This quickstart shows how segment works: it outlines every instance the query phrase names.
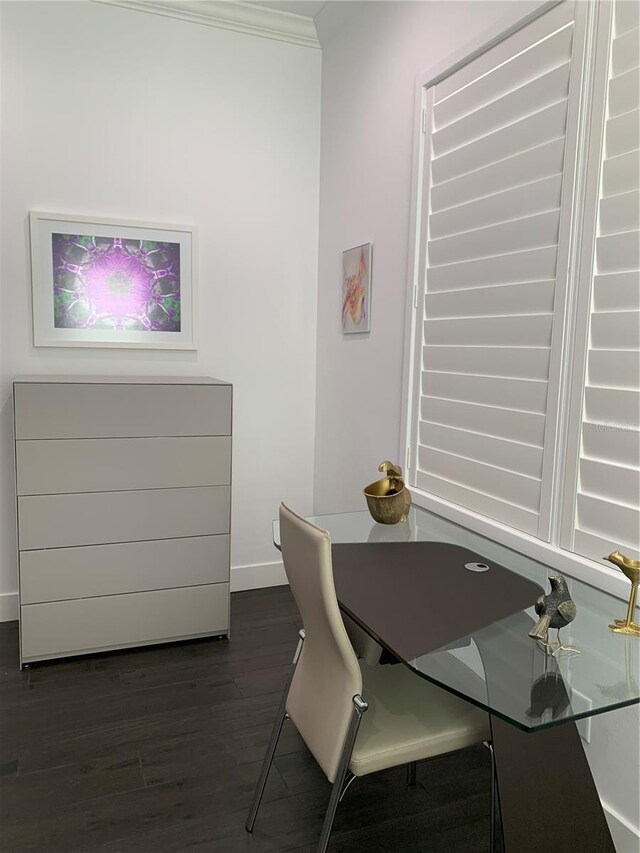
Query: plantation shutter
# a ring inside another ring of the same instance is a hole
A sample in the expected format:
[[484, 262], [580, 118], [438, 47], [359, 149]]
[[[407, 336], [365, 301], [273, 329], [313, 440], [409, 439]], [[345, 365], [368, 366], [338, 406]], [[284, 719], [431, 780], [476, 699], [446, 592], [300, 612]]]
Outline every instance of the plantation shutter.
[[571, 200], [572, 169], [563, 168], [572, 143], [565, 134], [575, 86], [573, 3], [563, 3], [509, 36], [427, 90], [419, 268], [418, 312], [423, 328], [417, 329], [409, 464], [410, 484], [420, 493], [431, 494], [525, 532], [546, 538], [548, 519], [540, 519], [544, 456], [555, 436], [547, 421], [555, 419], [553, 334], [556, 300], [562, 302], [566, 278], [567, 239], [564, 213]]
[[600, 561], [603, 556], [616, 548], [635, 558], [640, 558], [640, 235], [639, 227], [640, 99], [640, 4], [617, 1], [614, 6], [609, 55], [609, 70], [594, 255], [585, 385], [583, 394], [577, 492], [572, 528], [575, 540], [564, 544], [576, 553]]

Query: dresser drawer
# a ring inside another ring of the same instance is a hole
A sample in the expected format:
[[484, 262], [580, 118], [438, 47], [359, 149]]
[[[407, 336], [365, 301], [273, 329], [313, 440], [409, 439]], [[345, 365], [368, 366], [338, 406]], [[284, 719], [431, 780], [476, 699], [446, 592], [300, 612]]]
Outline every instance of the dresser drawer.
[[224, 535], [51, 549], [20, 552], [20, 582], [21, 602], [25, 604], [169, 588], [229, 582], [229, 535]]
[[17, 382], [14, 387], [15, 403], [15, 430], [17, 439], [139, 437], [164, 436], [230, 435], [231, 431], [231, 387], [226, 385], [188, 384], [159, 385], [83, 383], [39, 383]]
[[224, 485], [230, 482], [231, 458], [231, 436], [207, 437], [59, 440], [20, 440], [16, 442], [18, 495], [25, 495], [143, 489], [157, 489], [196, 486]]
[[21, 648], [23, 661], [96, 651], [226, 632], [228, 627], [229, 588], [227, 583], [204, 586], [191, 587], [27, 605], [21, 606]]
[[210, 487], [36, 496], [23, 496], [18, 498], [18, 520], [20, 551], [38, 549], [184, 537], [228, 533], [230, 517], [230, 486], [215, 486]]

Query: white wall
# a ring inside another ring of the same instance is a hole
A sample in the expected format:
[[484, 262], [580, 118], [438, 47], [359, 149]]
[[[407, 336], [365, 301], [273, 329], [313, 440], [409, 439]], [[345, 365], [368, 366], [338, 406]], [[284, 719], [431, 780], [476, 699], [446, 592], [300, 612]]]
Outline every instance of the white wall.
[[[363, 2], [328, 4], [316, 20], [323, 47], [318, 329], [317, 409], [315, 476], [315, 511], [361, 509], [363, 486], [377, 478], [377, 464], [385, 458], [405, 464], [399, 458], [405, 306], [408, 272], [416, 86], [418, 75], [432, 67], [511, 10], [517, 18], [519, 2]], [[371, 333], [343, 336], [340, 327], [341, 250], [369, 241], [373, 243]]]
[[[232, 566], [258, 566], [235, 574], [242, 584], [271, 574], [265, 565], [278, 559], [271, 542], [271, 522], [283, 497], [307, 512], [312, 510], [320, 92], [320, 51], [120, 8], [85, 2], [2, 2], [2, 259], [0, 432], [1, 495], [0, 592], [5, 618], [14, 618], [16, 579], [10, 397], [12, 377], [24, 373], [212, 375], [234, 383]], [[199, 233], [199, 308], [197, 353], [32, 347], [27, 222], [28, 209], [197, 225]]]
[[[492, 22], [511, 14], [514, 21], [523, 14], [520, 2], [447, 2], [363, 2], [328, 5], [316, 20], [323, 48], [317, 378], [316, 446], [314, 508], [316, 513], [363, 509], [362, 487], [377, 477], [376, 468], [381, 459], [399, 457], [406, 290], [410, 266], [409, 251], [416, 79], [487, 29]], [[598, 789], [612, 821], [619, 853], [638, 851], [638, 706], [594, 718], [586, 751]], [[370, 334], [342, 336], [339, 328], [341, 250], [368, 241], [373, 242], [372, 324]]]

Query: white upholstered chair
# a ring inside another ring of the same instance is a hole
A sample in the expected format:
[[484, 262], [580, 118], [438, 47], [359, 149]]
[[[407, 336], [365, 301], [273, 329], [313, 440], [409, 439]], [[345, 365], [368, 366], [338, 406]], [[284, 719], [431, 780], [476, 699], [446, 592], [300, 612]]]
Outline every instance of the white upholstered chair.
[[356, 657], [341, 617], [334, 586], [329, 533], [309, 523], [282, 504], [280, 508], [280, 535], [285, 570], [303, 622], [300, 640], [278, 712], [245, 828], [252, 831], [283, 723], [289, 717], [333, 786], [317, 852], [324, 853], [327, 849], [335, 815], [349, 772], [356, 777], [395, 766], [406, 765], [413, 769], [415, 762], [489, 740], [489, 722], [485, 713], [421, 678], [402, 665], [371, 666]]

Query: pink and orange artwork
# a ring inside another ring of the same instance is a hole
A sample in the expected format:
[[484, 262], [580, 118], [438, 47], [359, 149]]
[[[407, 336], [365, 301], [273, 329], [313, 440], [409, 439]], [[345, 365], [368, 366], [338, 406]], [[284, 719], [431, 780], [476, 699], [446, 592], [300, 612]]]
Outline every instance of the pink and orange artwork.
[[370, 242], [343, 252], [342, 316], [342, 333], [366, 332], [370, 330], [371, 272], [371, 265], [372, 247]]

